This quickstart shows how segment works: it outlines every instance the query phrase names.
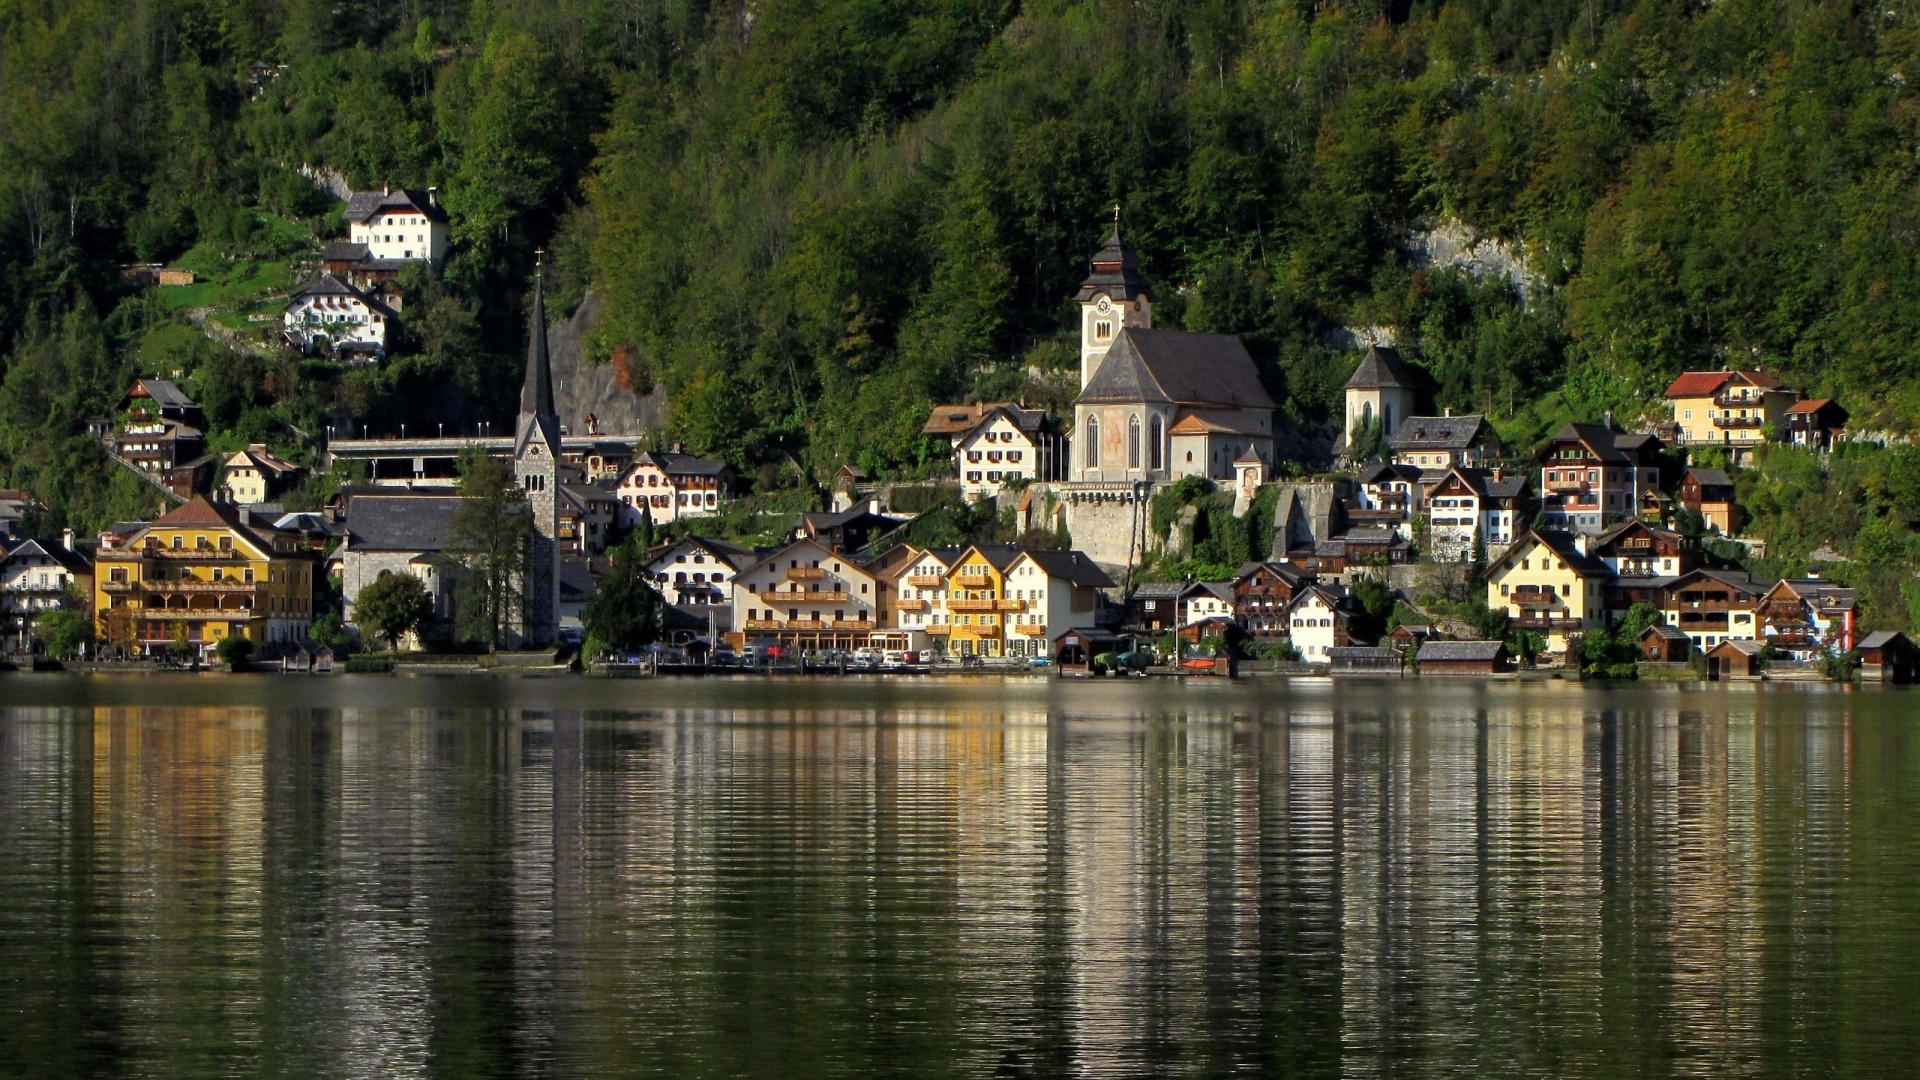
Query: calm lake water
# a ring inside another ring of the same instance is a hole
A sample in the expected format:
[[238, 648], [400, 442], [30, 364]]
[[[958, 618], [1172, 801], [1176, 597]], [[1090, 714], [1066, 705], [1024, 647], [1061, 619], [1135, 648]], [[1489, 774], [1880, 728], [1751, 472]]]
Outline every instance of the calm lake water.
[[1841, 688], [1291, 681], [1054, 683], [1043, 679], [639, 682], [565, 678], [15, 677], [0, 680], [0, 1076], [585, 1076], [1912, 1075], [1920, 1060], [1920, 694]]

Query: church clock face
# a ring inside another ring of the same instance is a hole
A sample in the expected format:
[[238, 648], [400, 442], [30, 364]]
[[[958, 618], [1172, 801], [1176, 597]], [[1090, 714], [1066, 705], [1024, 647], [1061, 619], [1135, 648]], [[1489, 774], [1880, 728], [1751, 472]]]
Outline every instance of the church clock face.
[[1097, 311], [1102, 314], [1106, 314], [1110, 312], [1112, 306], [1109, 298], [1103, 295], [1098, 300], [1096, 306]]

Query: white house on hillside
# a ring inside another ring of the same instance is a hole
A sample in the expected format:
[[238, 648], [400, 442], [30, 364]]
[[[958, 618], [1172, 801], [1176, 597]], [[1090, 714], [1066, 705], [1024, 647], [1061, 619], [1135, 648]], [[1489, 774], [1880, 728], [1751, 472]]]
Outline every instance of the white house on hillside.
[[964, 497], [970, 502], [997, 492], [1009, 483], [1042, 479], [1040, 456], [1044, 411], [1005, 402], [936, 406], [922, 432], [928, 435], [949, 438], [953, 447], [956, 468]]
[[345, 213], [351, 243], [366, 245], [368, 258], [438, 262], [444, 258], [450, 241], [448, 216], [437, 200], [437, 188], [428, 188], [424, 191], [386, 188], [380, 191], [354, 192], [349, 196]]
[[383, 302], [328, 273], [293, 292], [283, 313], [283, 331], [286, 341], [306, 354], [332, 352], [335, 356], [377, 359], [385, 355], [389, 329], [399, 315]]
[[731, 466], [722, 460], [701, 458], [673, 451], [637, 454], [616, 485], [622, 526], [636, 525], [644, 509], [654, 524], [664, 524], [686, 518], [714, 516], [731, 493], [735, 474]]

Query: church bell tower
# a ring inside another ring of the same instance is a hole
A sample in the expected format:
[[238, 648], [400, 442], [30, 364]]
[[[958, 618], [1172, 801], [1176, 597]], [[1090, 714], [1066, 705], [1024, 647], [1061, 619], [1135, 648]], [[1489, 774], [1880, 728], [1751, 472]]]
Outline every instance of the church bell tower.
[[513, 473], [529, 504], [534, 526], [522, 585], [523, 615], [520, 621], [522, 647], [547, 647], [555, 643], [558, 633], [559, 548], [557, 544], [561, 472], [561, 427], [553, 395], [543, 294], [543, 266], [537, 265], [527, 366], [514, 447]]
[[1123, 329], [1128, 327], [1151, 328], [1152, 289], [1139, 270], [1139, 259], [1121, 242], [1120, 209], [1116, 204], [1112, 229], [1103, 246], [1092, 258], [1092, 273], [1083, 283], [1077, 297], [1081, 307], [1081, 340], [1080, 387], [1086, 387], [1099, 363]]

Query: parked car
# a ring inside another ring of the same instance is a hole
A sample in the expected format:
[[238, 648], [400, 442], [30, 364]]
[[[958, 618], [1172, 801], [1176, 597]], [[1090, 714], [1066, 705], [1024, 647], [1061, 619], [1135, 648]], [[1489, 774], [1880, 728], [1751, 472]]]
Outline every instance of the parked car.
[[740, 658], [730, 646], [720, 645], [712, 649], [708, 657], [708, 661], [711, 666], [722, 667], [733, 667], [739, 663]]
[[884, 662], [885, 654], [881, 649], [874, 647], [863, 647], [854, 652], [852, 658], [852, 667], [863, 670], [872, 670], [881, 667]]
[[1053, 661], [1049, 656], [1042, 655], [1031, 657], [1027, 662], [1028, 668], [1044, 668], [1052, 666]]

